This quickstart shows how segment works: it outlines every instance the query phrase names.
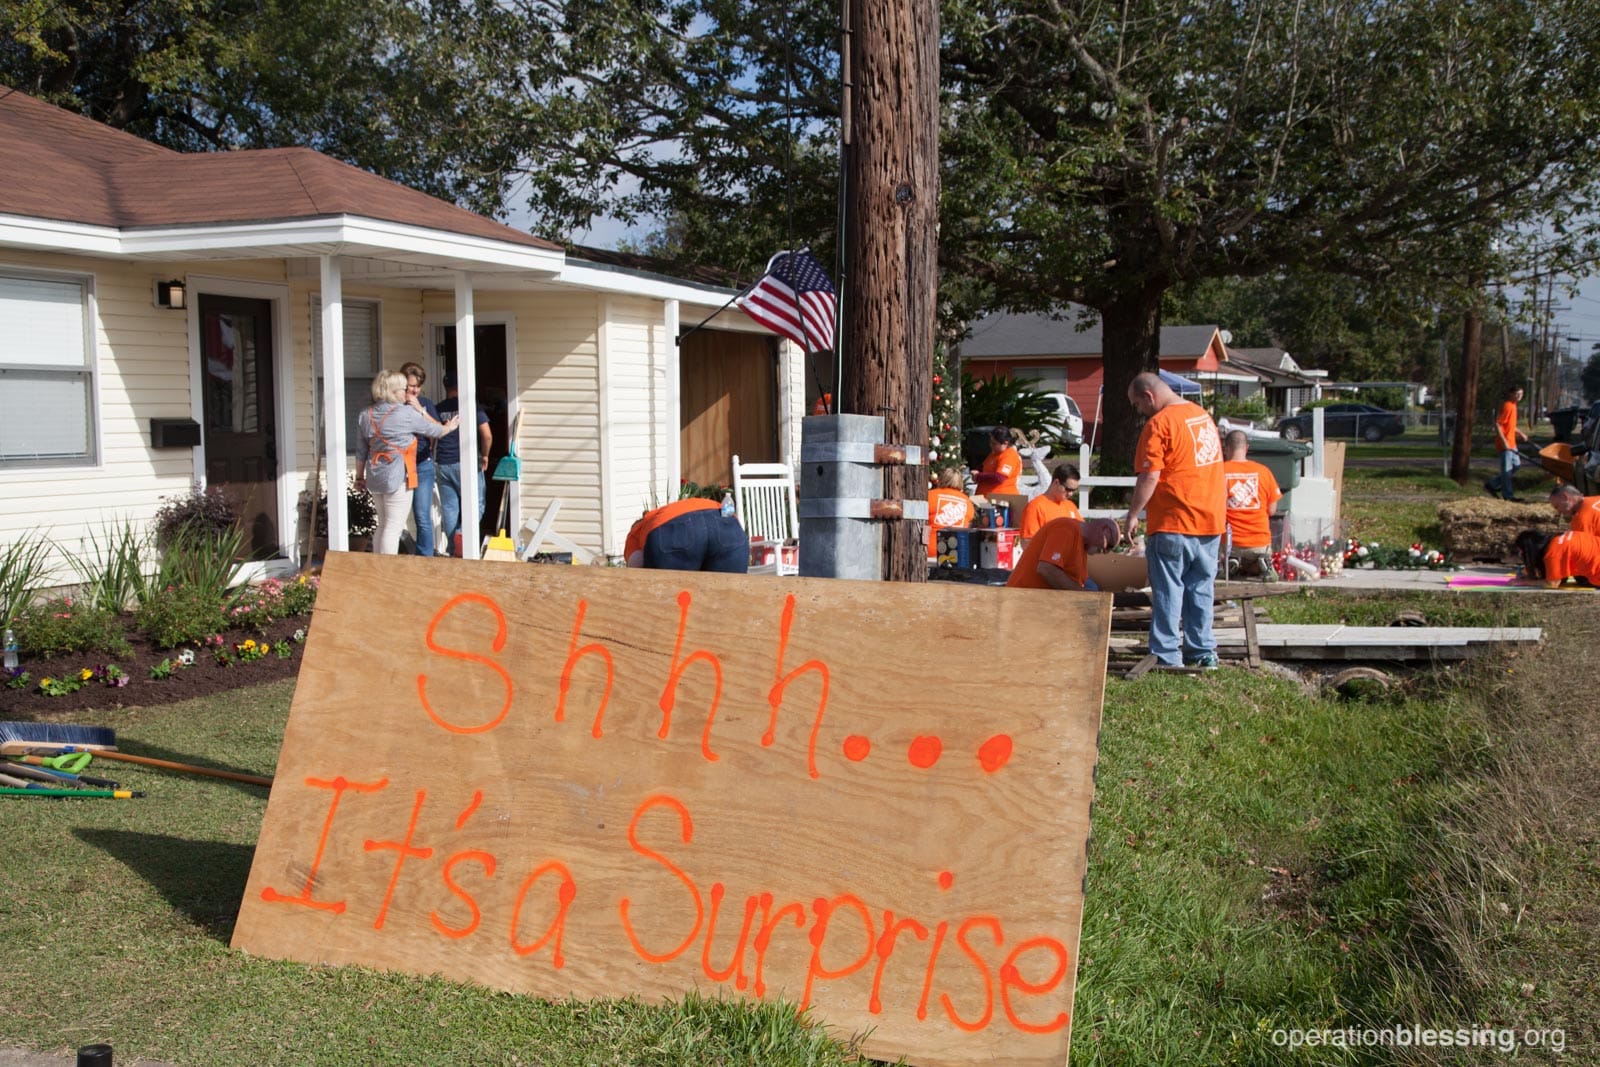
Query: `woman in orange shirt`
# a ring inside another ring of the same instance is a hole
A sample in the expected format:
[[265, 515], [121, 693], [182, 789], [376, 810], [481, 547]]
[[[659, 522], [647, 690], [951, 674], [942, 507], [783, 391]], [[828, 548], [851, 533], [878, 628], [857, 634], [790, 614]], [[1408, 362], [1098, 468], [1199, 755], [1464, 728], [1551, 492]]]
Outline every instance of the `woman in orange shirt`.
[[1012, 432], [1007, 426], [995, 426], [990, 432], [990, 453], [982, 463], [981, 470], [974, 478], [978, 492], [984, 496], [1003, 495], [1015, 495], [1019, 493], [1018, 480], [1023, 468], [1020, 454], [1012, 443]]
[[1536, 530], [1525, 530], [1515, 538], [1515, 546], [1522, 559], [1524, 577], [1543, 580], [1548, 587], [1558, 587], [1567, 577], [1575, 577], [1600, 587], [1600, 536], [1576, 531], [1555, 535]]
[[964, 480], [960, 470], [956, 468], [947, 468], [936, 475], [936, 487], [930, 490], [928, 496], [928, 554], [930, 558], [937, 556], [937, 533], [940, 529], [970, 526], [975, 514], [975, 506], [964, 490]]

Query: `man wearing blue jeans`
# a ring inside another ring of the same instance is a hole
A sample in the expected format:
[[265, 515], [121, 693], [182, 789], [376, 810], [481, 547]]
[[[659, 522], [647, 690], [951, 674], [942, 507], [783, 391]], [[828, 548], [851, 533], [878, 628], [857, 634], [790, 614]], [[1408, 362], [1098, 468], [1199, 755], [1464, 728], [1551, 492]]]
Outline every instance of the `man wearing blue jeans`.
[[1145, 511], [1148, 534], [1145, 553], [1148, 566], [1152, 608], [1149, 649], [1163, 666], [1191, 665], [1213, 670], [1219, 665], [1212, 625], [1215, 580], [1220, 538], [1226, 524], [1226, 496], [1222, 446], [1215, 424], [1203, 408], [1178, 396], [1155, 372], [1137, 374], [1127, 390], [1130, 403], [1147, 419], [1135, 450], [1136, 483], [1126, 522], [1129, 540], [1134, 537], [1141, 510]]
[[[459, 434], [458, 430], [438, 439], [434, 445], [434, 467], [442, 515], [442, 543], [437, 554], [441, 556], [454, 555], [454, 539], [461, 526], [461, 491], [462, 479]], [[479, 444], [478, 451], [478, 518], [480, 522], [485, 509], [486, 473], [492, 438], [489, 416], [482, 406], [478, 404], [476, 419]], [[447, 397], [436, 406], [441, 418], [446, 420], [459, 411], [460, 404], [455, 374], [446, 374], [442, 380]]]
[[[416, 529], [416, 554], [425, 557], [434, 556], [434, 533], [432, 521], [432, 509], [435, 479], [435, 466], [431, 439], [419, 436], [417, 440], [416, 463], [416, 485], [413, 497], [413, 518]], [[416, 362], [407, 362], [400, 367], [407, 380], [407, 402], [416, 406], [436, 422], [444, 422], [433, 402], [420, 394], [426, 379], [426, 371]]]

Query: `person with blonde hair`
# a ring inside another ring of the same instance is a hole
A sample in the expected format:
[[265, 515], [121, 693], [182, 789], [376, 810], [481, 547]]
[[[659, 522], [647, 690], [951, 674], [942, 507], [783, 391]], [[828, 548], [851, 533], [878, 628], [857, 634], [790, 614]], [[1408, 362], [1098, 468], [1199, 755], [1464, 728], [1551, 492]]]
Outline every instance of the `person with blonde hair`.
[[928, 557], [937, 557], [937, 536], [940, 529], [967, 527], [971, 525], [976, 511], [974, 503], [964, 490], [965, 482], [961, 470], [955, 466], [941, 470], [935, 477], [935, 487], [930, 490], [927, 497], [928, 513]]
[[398, 554], [400, 536], [412, 506], [413, 492], [417, 484], [416, 457], [418, 437], [437, 438], [456, 429], [458, 417], [441, 424], [407, 402], [408, 377], [403, 373], [384, 369], [375, 376], [371, 389], [373, 404], [358, 417], [357, 456], [360, 466], [356, 485], [372, 493], [376, 506], [377, 520], [373, 551], [380, 554]]

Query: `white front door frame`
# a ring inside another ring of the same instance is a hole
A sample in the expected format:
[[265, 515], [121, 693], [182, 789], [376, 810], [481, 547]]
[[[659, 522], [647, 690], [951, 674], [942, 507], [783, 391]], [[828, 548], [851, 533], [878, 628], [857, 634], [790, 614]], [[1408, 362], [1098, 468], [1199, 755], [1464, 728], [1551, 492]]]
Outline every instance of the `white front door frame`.
[[[520, 388], [517, 376], [516, 314], [508, 311], [481, 312], [474, 310], [473, 317], [474, 329], [481, 326], [503, 326], [506, 336], [507, 386], [507, 428], [514, 426], [520, 409]], [[425, 334], [424, 361], [430, 380], [440, 382], [440, 394], [442, 398], [443, 362], [442, 358], [444, 330], [457, 328], [456, 313], [433, 312], [422, 316]], [[510, 483], [512, 528], [506, 532], [515, 540], [521, 528], [521, 485], [519, 481]], [[459, 337], [457, 343], [458, 358], [462, 350]], [[466, 554], [466, 540], [464, 536], [462, 554]], [[468, 529], [467, 523], [463, 519], [462, 530]]]
[[[299, 472], [296, 466], [294, 385], [290, 315], [290, 287], [286, 284], [262, 282], [191, 273], [185, 278], [190, 298], [187, 324], [192, 418], [204, 427], [203, 360], [199, 298], [202, 294], [265, 300], [272, 305], [275, 447], [277, 459], [275, 485], [278, 508], [278, 532], [281, 557], [298, 563], [300, 538], [296, 483]], [[206, 456], [202, 435], [202, 445], [194, 450], [194, 482], [203, 489], [206, 484]]]

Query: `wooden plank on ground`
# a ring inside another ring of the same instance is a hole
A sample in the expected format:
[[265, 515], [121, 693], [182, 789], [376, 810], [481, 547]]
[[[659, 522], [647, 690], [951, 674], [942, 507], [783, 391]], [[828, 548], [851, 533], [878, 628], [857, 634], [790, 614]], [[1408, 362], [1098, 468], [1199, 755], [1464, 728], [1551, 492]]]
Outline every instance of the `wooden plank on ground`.
[[[1061, 1065], [1067, 1060], [1111, 596], [1041, 591], [796, 579], [778, 583], [734, 576], [332, 554], [326, 569], [233, 945], [261, 956], [429, 973], [545, 997], [678, 997], [690, 991], [803, 1004], [844, 1038], [865, 1033], [865, 1055], [920, 1064]], [[1011, 651], [1048, 633], [1051, 655], [1014, 658]], [[976, 667], [1005, 660], [1000, 674]]]

